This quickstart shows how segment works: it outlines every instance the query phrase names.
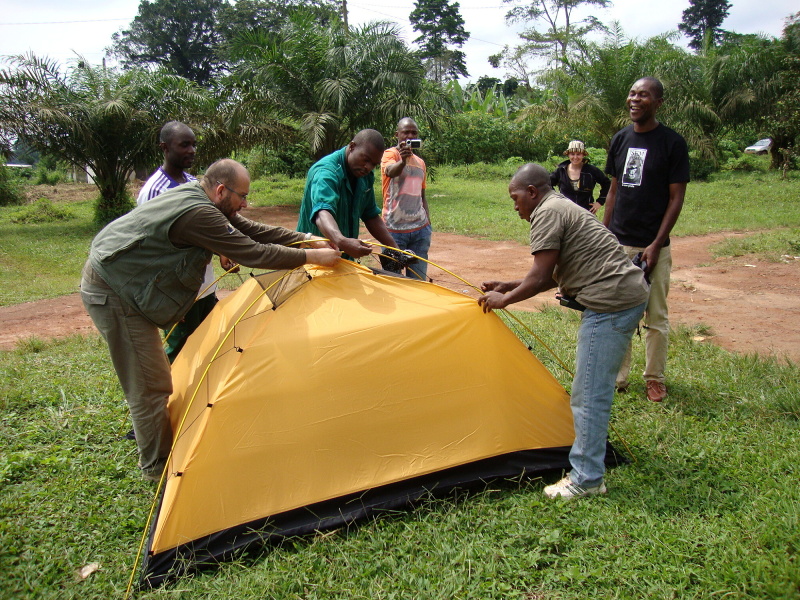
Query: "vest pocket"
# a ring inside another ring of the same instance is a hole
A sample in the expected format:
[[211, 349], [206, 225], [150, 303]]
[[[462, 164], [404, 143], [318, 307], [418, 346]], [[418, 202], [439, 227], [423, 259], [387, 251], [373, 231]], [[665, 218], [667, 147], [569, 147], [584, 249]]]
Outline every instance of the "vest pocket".
[[175, 270], [167, 269], [159, 271], [156, 275], [134, 298], [140, 312], [147, 318], [160, 327], [167, 327], [182, 318], [194, 302], [203, 280], [204, 270], [198, 270], [189, 266], [188, 262], [197, 262], [184, 259]]

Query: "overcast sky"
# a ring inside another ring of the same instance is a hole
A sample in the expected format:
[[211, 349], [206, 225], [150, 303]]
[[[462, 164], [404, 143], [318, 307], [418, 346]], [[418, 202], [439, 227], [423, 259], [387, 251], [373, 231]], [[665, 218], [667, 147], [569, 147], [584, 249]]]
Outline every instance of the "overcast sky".
[[[0, 55], [20, 54], [29, 51], [64, 62], [80, 54], [93, 63], [99, 63], [111, 41], [111, 35], [131, 22], [138, 12], [139, 0], [70, 0], [2, 0], [0, 15]], [[488, 56], [497, 53], [507, 44], [512, 46], [518, 43], [517, 31], [506, 26], [504, 17], [508, 7], [500, 0], [461, 0], [460, 7], [470, 39], [464, 46], [471, 81], [485, 75], [503, 79], [507, 73], [502, 69], [493, 69], [487, 62]], [[595, 16], [605, 23], [619, 21], [628, 37], [642, 39], [676, 29], [688, 1], [642, 2], [638, 0], [615, 0], [610, 9], [593, 9]], [[780, 37], [786, 16], [800, 9], [796, 0], [733, 0], [729, 16], [723, 24], [723, 28], [745, 34], [759, 33]], [[376, 20], [386, 20], [398, 23], [406, 40], [410, 42], [417, 36], [408, 22], [408, 16], [414, 7], [414, 0], [400, 0], [390, 3], [386, 0], [369, 3], [364, 0], [350, 0], [348, 4], [350, 24], [358, 24]]]

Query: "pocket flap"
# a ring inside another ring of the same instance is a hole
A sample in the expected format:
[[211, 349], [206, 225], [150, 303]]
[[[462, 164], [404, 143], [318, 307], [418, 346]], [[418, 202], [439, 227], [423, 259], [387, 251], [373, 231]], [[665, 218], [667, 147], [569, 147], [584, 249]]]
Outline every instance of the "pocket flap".
[[95, 305], [103, 305], [107, 304], [108, 294], [88, 292], [81, 289], [81, 295], [84, 302], [88, 304]]

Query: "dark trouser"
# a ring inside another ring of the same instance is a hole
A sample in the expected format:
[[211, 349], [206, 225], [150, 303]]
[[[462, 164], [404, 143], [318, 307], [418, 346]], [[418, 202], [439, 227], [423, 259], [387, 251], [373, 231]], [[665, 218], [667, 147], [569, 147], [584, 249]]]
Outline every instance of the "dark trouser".
[[[189, 337], [208, 315], [212, 311], [218, 300], [215, 294], [210, 294], [195, 302], [185, 316], [175, 327], [169, 335], [166, 341], [166, 353], [170, 363], [174, 362], [175, 359]], [[165, 335], [167, 334], [169, 330], [165, 330]]]

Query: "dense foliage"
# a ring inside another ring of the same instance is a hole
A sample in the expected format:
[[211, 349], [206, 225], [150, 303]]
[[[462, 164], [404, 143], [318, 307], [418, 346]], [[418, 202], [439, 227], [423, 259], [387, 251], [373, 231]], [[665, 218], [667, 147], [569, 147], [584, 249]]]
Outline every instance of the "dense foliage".
[[[413, 14], [421, 50], [414, 50], [401, 38], [399, 27], [383, 21], [350, 28], [338, 18], [338, 3], [328, 0], [201, 0], [175, 4], [175, 0], [143, 0], [135, 22], [115, 37], [115, 50], [129, 68], [123, 73], [78, 62], [64, 74], [46, 60], [8, 60], [0, 87], [0, 151], [10, 156], [12, 146], [33, 148], [33, 158], [51, 153], [81, 168], [90, 166], [102, 191], [101, 221], [122, 212], [130, 204], [119, 196], [130, 168], [152, 169], [159, 162], [154, 136], [167, 118], [186, 119], [199, 135], [198, 168], [235, 151], [263, 172], [297, 176], [316, 159], [346, 144], [360, 128], [376, 128], [391, 142], [398, 118], [415, 117], [429, 139], [425, 149], [430, 162], [502, 161], [513, 157], [540, 160], [561, 152], [569, 139], [582, 139], [590, 146], [606, 149], [613, 134], [630, 122], [624, 103], [631, 83], [648, 74], [662, 79], [666, 100], [657, 117], [688, 139], [695, 174], [707, 174], [729, 163], [731, 147], [739, 151], [759, 138], [772, 138], [772, 168], [795, 169], [800, 139], [800, 100], [796, 85], [800, 62], [798, 15], [790, 15], [781, 39], [719, 30], [696, 54], [678, 46], [678, 32], [642, 39], [630, 39], [618, 24], [605, 25], [586, 13], [608, 4], [608, 0], [510, 0], [509, 20], [526, 24], [518, 45], [491, 60], [504, 63], [513, 76], [506, 79], [483, 77], [472, 85], [443, 80], [458, 74], [455, 51], [467, 37], [457, 3], [441, 0], [419, 0]], [[87, 132], [105, 128], [125, 141], [90, 142]], [[114, 162], [118, 147], [135, 146], [137, 159]], [[703, 28], [719, 27], [726, 2], [715, 4], [719, 18], [703, 21]], [[607, 31], [607, 37], [597, 43], [586, 38], [590, 31]], [[697, 1], [689, 8], [695, 12], [713, 3]], [[203, 83], [204, 89], [192, 87], [186, 78]], [[102, 157], [94, 166], [85, 152]], [[131, 66], [160, 67], [156, 73]], [[68, 136], [71, 143], [59, 144], [60, 136]], [[180, 33], [191, 25], [192, 35]]]
[[257, 31], [235, 39], [233, 53], [237, 61], [234, 79], [239, 85], [242, 104], [254, 115], [270, 115], [294, 126], [302, 133], [315, 157], [320, 157], [345, 145], [359, 129], [372, 128], [387, 132], [393, 131], [399, 118], [411, 115], [421, 122], [432, 122], [443, 106], [443, 96], [434, 84], [426, 80], [424, 68], [417, 55], [411, 51], [401, 39], [395, 26], [385, 23], [375, 23], [346, 30], [337, 18], [322, 26], [309, 14], [295, 13], [276, 38]]
[[138, 14], [127, 28], [112, 35], [111, 53], [120, 58], [124, 67], [161, 67], [207, 88], [218, 82], [218, 78], [230, 69], [228, 48], [232, 39], [244, 32], [256, 30], [270, 32], [278, 31], [298, 7], [311, 14], [319, 23], [326, 23], [338, 9], [331, 0], [239, 0], [232, 4], [226, 0], [141, 0]]
[[129, 28], [113, 35], [113, 50], [125, 67], [154, 65], [166, 67], [175, 73], [201, 85], [208, 85], [221, 72], [223, 65], [219, 55], [223, 37], [217, 25], [219, 12], [225, 4], [225, 0], [142, 0], [137, 15]]

